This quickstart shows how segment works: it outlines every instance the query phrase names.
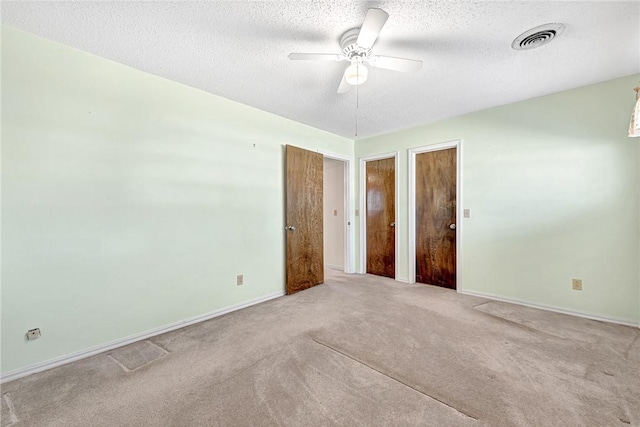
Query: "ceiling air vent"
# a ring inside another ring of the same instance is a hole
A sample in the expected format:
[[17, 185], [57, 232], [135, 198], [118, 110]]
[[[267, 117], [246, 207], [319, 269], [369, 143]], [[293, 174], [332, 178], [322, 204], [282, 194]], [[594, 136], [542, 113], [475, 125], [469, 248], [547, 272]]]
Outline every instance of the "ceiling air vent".
[[564, 24], [554, 23], [550, 23], [533, 28], [521, 34], [512, 43], [512, 48], [516, 50], [523, 50], [537, 48], [550, 42], [564, 31], [565, 27]]

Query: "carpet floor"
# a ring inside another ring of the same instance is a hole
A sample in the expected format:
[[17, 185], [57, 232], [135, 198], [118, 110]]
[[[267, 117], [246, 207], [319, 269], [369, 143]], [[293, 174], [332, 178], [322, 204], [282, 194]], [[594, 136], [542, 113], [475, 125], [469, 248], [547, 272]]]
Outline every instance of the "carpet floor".
[[2, 426], [432, 426], [640, 426], [640, 330], [458, 294], [449, 290], [423, 285], [409, 285], [370, 275], [348, 275], [329, 270], [324, 285], [261, 304], [2, 385]]

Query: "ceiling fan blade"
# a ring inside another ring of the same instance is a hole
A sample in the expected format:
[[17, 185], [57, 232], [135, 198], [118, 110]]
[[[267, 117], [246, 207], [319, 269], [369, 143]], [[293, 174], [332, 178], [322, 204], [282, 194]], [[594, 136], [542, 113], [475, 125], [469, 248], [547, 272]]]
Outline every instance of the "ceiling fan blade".
[[404, 72], [414, 72], [420, 70], [422, 67], [423, 62], [421, 60], [417, 60], [384, 56], [379, 56], [375, 55], [368, 59], [368, 63], [373, 67], [397, 71]]
[[368, 49], [372, 47], [389, 16], [384, 10], [377, 8], [370, 8], [367, 12], [356, 41], [356, 44], [363, 48]]
[[343, 55], [339, 54], [333, 54], [311, 53], [290, 53], [288, 56], [289, 59], [294, 60], [312, 60], [335, 61], [339, 61], [345, 59]]
[[349, 91], [351, 87], [351, 85], [347, 83], [346, 79], [346, 75], [347, 71], [345, 68], [345, 71], [342, 77], [341, 82], [338, 88], [337, 93], [344, 93]]

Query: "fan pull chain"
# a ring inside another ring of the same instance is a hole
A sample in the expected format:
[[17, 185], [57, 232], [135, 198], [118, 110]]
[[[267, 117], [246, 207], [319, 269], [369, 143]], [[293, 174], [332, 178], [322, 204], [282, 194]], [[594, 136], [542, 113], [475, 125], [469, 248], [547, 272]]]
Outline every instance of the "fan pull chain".
[[[356, 101], [355, 122], [355, 137], [359, 136], [358, 135], [358, 118], [359, 100], [358, 91], [359, 81], [357, 81], [356, 88]], [[357, 75], [359, 80], [359, 63], [356, 63]]]

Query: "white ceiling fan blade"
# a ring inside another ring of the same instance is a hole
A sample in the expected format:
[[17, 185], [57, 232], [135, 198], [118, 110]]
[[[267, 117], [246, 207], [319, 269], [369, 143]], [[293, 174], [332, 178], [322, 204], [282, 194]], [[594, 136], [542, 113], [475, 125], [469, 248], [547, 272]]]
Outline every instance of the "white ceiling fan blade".
[[422, 67], [423, 62], [420, 60], [416, 60], [403, 58], [399, 58], [386, 56], [373, 56], [369, 58], [368, 63], [373, 67], [397, 71], [404, 72], [414, 72], [420, 70]]
[[363, 48], [368, 49], [372, 47], [389, 16], [384, 10], [377, 8], [370, 8], [367, 12], [356, 41], [356, 44]]
[[343, 55], [339, 54], [333, 54], [311, 53], [290, 53], [288, 56], [289, 59], [294, 60], [312, 60], [335, 61], [339, 61], [345, 59]]
[[351, 87], [351, 85], [347, 83], [346, 78], [347, 71], [345, 68], [345, 71], [342, 77], [341, 82], [338, 88], [337, 93], [344, 93], [349, 91]]

